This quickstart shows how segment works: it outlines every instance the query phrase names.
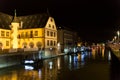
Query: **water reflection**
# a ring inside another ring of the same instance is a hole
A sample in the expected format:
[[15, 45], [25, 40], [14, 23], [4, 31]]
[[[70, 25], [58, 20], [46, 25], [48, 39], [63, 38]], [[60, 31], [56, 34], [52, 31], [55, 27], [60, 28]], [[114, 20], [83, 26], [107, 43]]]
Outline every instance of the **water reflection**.
[[112, 79], [114, 78], [110, 76], [113, 75], [115, 66], [114, 67], [112, 63], [112, 67], [110, 67], [109, 63], [112, 59], [111, 58], [111, 52], [109, 51], [104, 50], [106, 49], [102, 49], [100, 50], [92, 50], [92, 52], [83, 52], [76, 54], [71, 55], [67, 55], [55, 58], [49, 59], [44, 60], [43, 65], [44, 66], [36, 68], [33, 66], [27, 66], [29, 65], [21, 66], [16, 66], [9, 69], [1, 70], [0, 73], [3, 73], [1, 74], [0, 75], [0, 80], [67, 80], [69, 77], [69, 80], [89, 80], [87, 79], [96, 80], [110, 80], [111, 77]]

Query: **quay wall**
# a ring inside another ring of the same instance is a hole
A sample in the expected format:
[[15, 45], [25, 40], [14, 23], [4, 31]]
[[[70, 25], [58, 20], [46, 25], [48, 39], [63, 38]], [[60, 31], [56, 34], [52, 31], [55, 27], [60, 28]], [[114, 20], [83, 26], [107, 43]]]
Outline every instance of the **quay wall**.
[[2, 68], [12, 66], [21, 64], [23, 60], [28, 58], [31, 59], [36, 58], [37, 55], [34, 53], [29, 53], [25, 54], [21, 53], [23, 54], [19, 53], [9, 53], [7, 54], [0, 54], [0, 68]]

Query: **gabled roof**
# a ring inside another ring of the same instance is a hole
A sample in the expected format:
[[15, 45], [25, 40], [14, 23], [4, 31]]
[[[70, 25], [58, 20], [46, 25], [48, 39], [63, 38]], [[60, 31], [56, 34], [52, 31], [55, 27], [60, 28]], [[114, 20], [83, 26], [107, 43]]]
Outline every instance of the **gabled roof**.
[[22, 29], [35, 28], [41, 28], [45, 27], [46, 24], [49, 17], [49, 15], [48, 15], [44, 13], [45, 14], [38, 14], [25, 16], [19, 16], [18, 19], [21, 23], [22, 20], [23, 24]]
[[[45, 27], [46, 24], [49, 17], [49, 15], [45, 13], [41, 13], [43, 14], [37, 14], [24, 16], [20, 16], [16, 17], [17, 22], [23, 22], [22, 30], [23, 29], [36, 28], [41, 28]], [[12, 16], [2, 13], [0, 13], [0, 28], [6, 29], [10, 29], [9, 26], [14, 19], [14, 16]]]

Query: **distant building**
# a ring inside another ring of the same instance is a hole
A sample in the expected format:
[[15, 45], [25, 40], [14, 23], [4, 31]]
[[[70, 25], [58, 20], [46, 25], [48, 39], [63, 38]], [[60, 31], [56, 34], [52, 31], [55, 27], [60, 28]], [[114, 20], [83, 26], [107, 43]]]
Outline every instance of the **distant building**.
[[[1, 50], [10, 49], [19, 49], [19, 48], [24, 50], [25, 51], [32, 51], [40, 49], [43, 49], [49, 52], [52, 50], [56, 50], [57, 46], [57, 32], [56, 25], [54, 19], [54, 18], [45, 13], [32, 15], [22, 16], [18, 16], [17, 17], [16, 12], [15, 10], [15, 15], [13, 16], [7, 14], [1, 13], [0, 14], [0, 48]], [[50, 55], [46, 53], [45, 55]]]
[[60, 43], [62, 53], [63, 52], [67, 52], [71, 50], [73, 51], [73, 50], [77, 45], [77, 41], [78, 37], [77, 32], [69, 28], [65, 27], [61, 26], [63, 27], [59, 26], [57, 31], [58, 37], [58, 41], [57, 39], [58, 43]]

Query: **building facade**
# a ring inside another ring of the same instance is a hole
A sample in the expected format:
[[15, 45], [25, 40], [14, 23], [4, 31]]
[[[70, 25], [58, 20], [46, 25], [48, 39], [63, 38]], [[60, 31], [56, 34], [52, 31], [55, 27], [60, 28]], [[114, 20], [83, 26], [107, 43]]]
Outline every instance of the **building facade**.
[[57, 30], [58, 34], [57, 32], [58, 36], [58, 40], [57, 40], [61, 47], [60, 47], [62, 52], [68, 53], [66, 52], [72, 51], [73, 52], [75, 47], [77, 46], [76, 41], [77, 43], [77, 39], [78, 35], [77, 37], [77, 32], [76, 32], [69, 28], [65, 27], [62, 26], [63, 27], [59, 26], [61, 27], [58, 27], [58, 32]]
[[[40, 49], [45, 50], [49, 52], [52, 50], [57, 50], [57, 30], [55, 22], [53, 17], [52, 17], [45, 13], [32, 15], [22, 16], [17, 16], [15, 11], [15, 15], [13, 16], [7, 14], [1, 13], [0, 14], [0, 29], [1, 27], [0, 32], [0, 48], [1, 50], [5, 50], [6, 49], [10, 51], [10, 50], [12, 51], [14, 49], [18, 50], [19, 49], [23, 49], [25, 51], [36, 51]], [[45, 55], [49, 55], [49, 53], [45, 53]]]

